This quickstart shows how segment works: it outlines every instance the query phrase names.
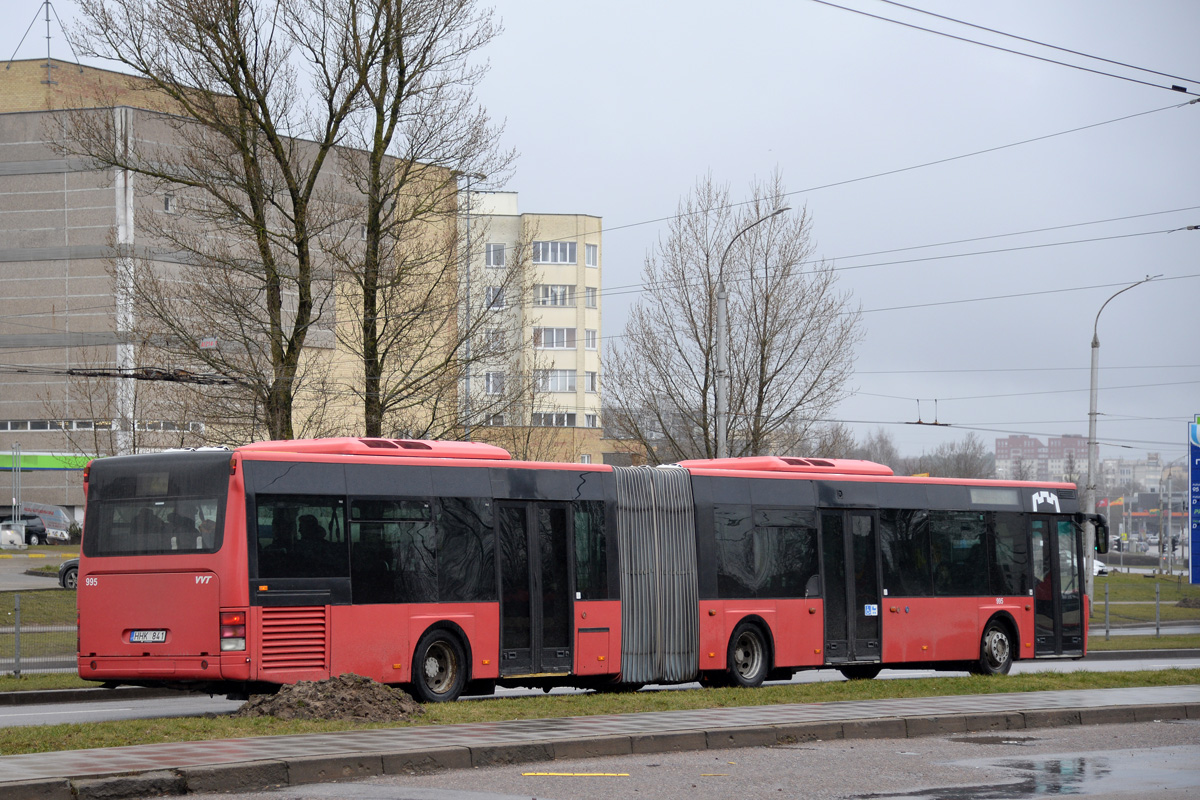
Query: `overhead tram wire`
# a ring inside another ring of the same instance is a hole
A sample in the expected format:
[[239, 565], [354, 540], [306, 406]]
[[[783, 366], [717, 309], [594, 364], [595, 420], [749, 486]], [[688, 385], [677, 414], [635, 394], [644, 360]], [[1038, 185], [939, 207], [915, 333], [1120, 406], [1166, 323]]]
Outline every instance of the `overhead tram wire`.
[[[1160, 211], [1143, 213], [1077, 223], [1072, 223], [1048, 227], [968, 238], [921, 245], [915, 245], [870, 252], [801, 261], [796, 266], [806, 266], [819, 264], [829, 261], [836, 262], [846, 260], [961, 244], [1042, 233], [1079, 227], [1084, 227], [1168, 214], [1199, 210], [1200, 205]], [[603, 291], [601, 295], [612, 296], [635, 293], [648, 289], [652, 290], [658, 288], [661, 284], [648, 286], [642, 283], [613, 286]], [[1178, 229], [1167, 231], [1156, 231], [1152, 233], [1173, 232]], [[1097, 241], [1093, 239], [1080, 240], [1086, 242]], [[851, 266], [844, 269], [854, 269], [859, 267]], [[884, 262], [888, 264], [897, 262]]]
[[878, 0], [883, 3], [958, 24], [1020, 41], [1106, 63], [1193, 84], [1200, 84], [1200, 80], [1171, 74], [1126, 63], [1050, 44], [1042, 41], [1020, 36], [937, 13], [901, 3], [894, 0]]
[[[1087, 130], [1187, 106], [1191, 102], [1182, 102], [1124, 116], [1018, 141], [908, 166], [862, 176], [804, 188], [785, 193], [784, 198], [907, 172], [1034, 143]], [[608, 233], [681, 219], [690, 215], [684, 213], [603, 228], [603, 233]], [[752, 204], [753, 200], [730, 203], [713, 210], [735, 209]], [[555, 241], [562, 241], [572, 237], [564, 237]], [[693, 212], [692, 216], [703, 212]]]
[[814, 3], [864, 16], [881, 21], [963, 42], [1044, 62], [1058, 65], [1089, 73], [1125, 81], [1153, 88], [1162, 89], [1194, 97], [1200, 97], [1198, 93], [1191, 91], [1185, 87], [1174, 85], [1169, 86], [1107, 72], [1075, 64], [1004, 47], [909, 23], [857, 9], [839, 5], [828, 0], [809, 0]]

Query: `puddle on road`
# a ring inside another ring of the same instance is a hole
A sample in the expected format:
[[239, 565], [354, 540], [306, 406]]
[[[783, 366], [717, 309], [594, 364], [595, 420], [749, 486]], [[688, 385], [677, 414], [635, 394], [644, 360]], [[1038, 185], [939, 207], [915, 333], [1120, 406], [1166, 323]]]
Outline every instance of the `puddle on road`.
[[[862, 798], [902, 798], [906, 800], [1002, 800], [1084, 794], [1086, 783], [1098, 781], [1112, 773], [1106, 758], [1081, 758], [1069, 759], [1049, 759], [1041, 761], [997, 761], [995, 765], [1014, 769], [1031, 774], [1014, 782], [973, 786], [959, 786], [925, 789], [903, 793], [885, 793], [861, 795]], [[990, 743], [1011, 743], [1006, 737], [990, 737], [998, 740]], [[959, 741], [981, 741], [979, 738]]]
[[1041, 741], [1039, 738], [1027, 736], [1006, 736], [992, 735], [990, 736], [952, 737], [949, 740], [960, 743], [990, 745], [1011, 745], [1026, 746]]
[[[1195, 744], [1144, 749], [1110, 750], [1102, 754], [1058, 754], [1040, 758], [997, 757], [954, 761], [944, 766], [1001, 769], [1015, 773], [1009, 778], [999, 778], [988, 784], [922, 788], [902, 792], [859, 795], [860, 800], [890, 798], [898, 800], [999, 800], [1122, 793], [1132, 796], [1154, 796], [1156, 791], [1190, 789], [1200, 786], [1200, 762], [1196, 758]], [[1012, 740], [1033, 739], [1037, 737], [1011, 737]], [[1008, 742], [1010, 737], [991, 737]], [[981, 737], [969, 741], [983, 741]]]

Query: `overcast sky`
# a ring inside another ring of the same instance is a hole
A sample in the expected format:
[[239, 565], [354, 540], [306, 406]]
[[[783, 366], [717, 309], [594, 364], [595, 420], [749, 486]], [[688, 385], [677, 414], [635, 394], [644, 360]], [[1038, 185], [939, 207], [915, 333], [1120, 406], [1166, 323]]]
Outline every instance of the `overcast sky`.
[[[880, 426], [893, 435], [902, 454], [914, 455], [974, 429], [990, 447], [1007, 433], [1087, 435], [1089, 345], [1096, 313], [1111, 294], [1149, 274], [1163, 276], [1112, 301], [1099, 320], [1101, 457], [1183, 456], [1187, 422], [1200, 411], [1200, 231], [1165, 232], [1200, 223], [1200, 104], [1178, 107], [1200, 94], [1200, 2], [1190, 0], [1000, 0], [988, 3], [912, 0], [912, 6], [1026, 38], [1162, 73], [1168, 77], [1049, 49], [919, 14], [876, 0], [835, 0], [838, 5], [1123, 77], [1096, 74], [947, 38], [808, 0], [739, 3], [606, 1], [601, 3], [507, 2], [496, 5], [506, 31], [486, 51], [492, 67], [479, 96], [494, 117], [506, 120], [505, 143], [522, 154], [506, 190], [518, 191], [523, 212], [594, 214], [603, 218], [603, 334], [616, 347], [649, 250], [682, 196], [708, 171], [742, 200], [751, 181], [780, 169], [796, 207], [808, 205], [820, 254], [840, 268], [840, 283], [864, 310], [853, 396], [836, 410], [860, 437]], [[12, 2], [0, 49], [7, 58], [40, 7], [37, 0]], [[17, 57], [32, 58], [45, 53], [44, 25], [39, 22]], [[878, 177], [872, 176], [999, 147], [1004, 149]], [[1121, 79], [1187, 87], [1191, 95]], [[68, 20], [74, 4], [57, 0], [57, 14]], [[1011, 148], [1004, 146], [1087, 127]], [[915, 426], [918, 419], [954, 427]], [[58, 38], [54, 56], [69, 57]]]

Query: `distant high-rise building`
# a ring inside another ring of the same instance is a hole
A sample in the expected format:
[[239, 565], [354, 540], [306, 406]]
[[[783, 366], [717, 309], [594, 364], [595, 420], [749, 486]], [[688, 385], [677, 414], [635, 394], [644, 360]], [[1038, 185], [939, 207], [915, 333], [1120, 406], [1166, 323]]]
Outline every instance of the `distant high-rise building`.
[[1087, 472], [1087, 441], [1085, 436], [1067, 434], [1059, 437], [1050, 437], [1044, 445], [1038, 438], [1022, 435], [1016, 435], [995, 439], [996, 473], [998, 478], [1016, 480], [1061, 480], [1070, 482], [1079, 481]]

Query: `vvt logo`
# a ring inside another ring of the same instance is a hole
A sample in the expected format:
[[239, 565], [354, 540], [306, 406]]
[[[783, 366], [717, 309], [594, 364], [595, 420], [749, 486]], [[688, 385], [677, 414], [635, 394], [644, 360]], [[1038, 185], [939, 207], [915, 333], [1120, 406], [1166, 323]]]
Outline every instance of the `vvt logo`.
[[1056, 493], [1046, 490], [1035, 493], [1032, 497], [1032, 509], [1035, 513], [1040, 510], [1040, 506], [1045, 505], [1052, 506], [1055, 512], [1061, 511], [1058, 497]]
[[212, 579], [213, 575], [196, 575], [195, 580], [196, 584], [208, 584]]

